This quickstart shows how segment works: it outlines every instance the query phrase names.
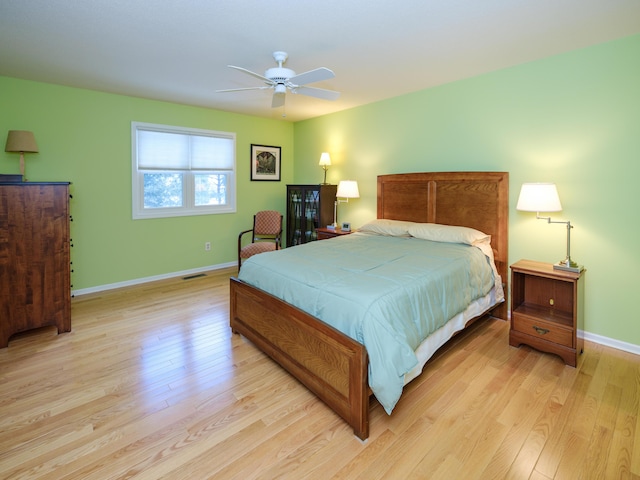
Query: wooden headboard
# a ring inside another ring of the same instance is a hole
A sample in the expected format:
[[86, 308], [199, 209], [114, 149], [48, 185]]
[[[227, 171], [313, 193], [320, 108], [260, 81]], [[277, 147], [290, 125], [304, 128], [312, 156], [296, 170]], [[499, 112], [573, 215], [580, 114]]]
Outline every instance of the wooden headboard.
[[[472, 227], [490, 235], [496, 266], [505, 286], [505, 295], [508, 276], [507, 268], [508, 258], [508, 172], [426, 172], [383, 175], [378, 176], [377, 187], [377, 218]], [[495, 316], [507, 319], [505, 304], [494, 312]]]

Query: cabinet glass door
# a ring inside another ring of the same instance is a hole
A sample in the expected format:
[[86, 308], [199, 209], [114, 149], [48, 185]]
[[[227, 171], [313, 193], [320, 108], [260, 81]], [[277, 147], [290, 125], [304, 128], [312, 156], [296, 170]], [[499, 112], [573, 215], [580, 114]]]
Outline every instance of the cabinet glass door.
[[319, 222], [320, 194], [319, 190], [307, 190], [305, 193], [304, 212], [305, 238], [305, 243], [311, 241], [317, 240], [317, 235], [316, 230], [319, 226]]
[[289, 187], [287, 202], [288, 200], [287, 211], [288, 215], [287, 220], [287, 229], [288, 235], [286, 243], [287, 246], [297, 245], [302, 243], [302, 230], [304, 226], [302, 225], [303, 199], [303, 191], [301, 188], [293, 187]]

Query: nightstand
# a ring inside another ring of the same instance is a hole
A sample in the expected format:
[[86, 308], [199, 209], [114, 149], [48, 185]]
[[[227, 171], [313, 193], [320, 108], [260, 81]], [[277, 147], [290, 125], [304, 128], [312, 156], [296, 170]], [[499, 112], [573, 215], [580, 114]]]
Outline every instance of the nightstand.
[[339, 228], [337, 228], [334, 230], [326, 228], [316, 228], [317, 236], [317, 240], [323, 240], [328, 239], [352, 233], [351, 231], [344, 231]]
[[576, 273], [553, 269], [553, 264], [526, 260], [520, 260], [511, 266], [511, 323], [509, 341], [511, 346], [526, 344], [538, 350], [559, 355], [566, 364], [575, 367], [584, 347], [584, 340], [577, 337], [577, 331], [584, 329], [584, 281], [585, 271]]

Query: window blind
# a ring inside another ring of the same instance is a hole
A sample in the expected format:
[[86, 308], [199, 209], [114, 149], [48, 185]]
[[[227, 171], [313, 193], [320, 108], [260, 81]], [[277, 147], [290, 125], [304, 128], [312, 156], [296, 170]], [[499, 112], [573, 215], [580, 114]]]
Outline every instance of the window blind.
[[166, 132], [137, 128], [137, 151], [138, 168], [142, 170], [160, 170], [164, 171], [177, 170], [190, 170], [215, 171], [225, 170], [232, 171], [234, 167], [234, 139], [229, 137]]

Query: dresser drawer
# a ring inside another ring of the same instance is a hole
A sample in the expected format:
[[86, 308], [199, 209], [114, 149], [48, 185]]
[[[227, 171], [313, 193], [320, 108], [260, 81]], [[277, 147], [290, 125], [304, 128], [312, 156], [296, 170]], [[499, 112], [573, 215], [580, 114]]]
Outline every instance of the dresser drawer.
[[543, 321], [539, 319], [534, 319], [514, 312], [512, 320], [513, 324], [513, 329], [519, 332], [551, 342], [569, 347], [573, 347], [573, 341], [574, 335], [572, 330], [553, 323]]

